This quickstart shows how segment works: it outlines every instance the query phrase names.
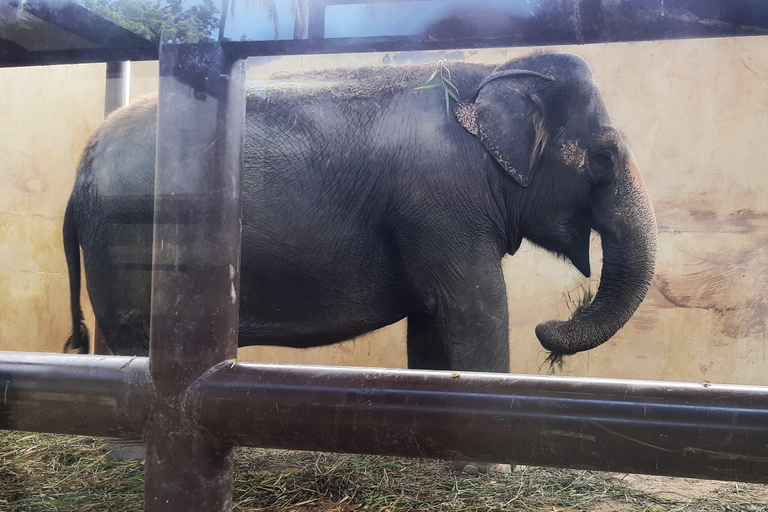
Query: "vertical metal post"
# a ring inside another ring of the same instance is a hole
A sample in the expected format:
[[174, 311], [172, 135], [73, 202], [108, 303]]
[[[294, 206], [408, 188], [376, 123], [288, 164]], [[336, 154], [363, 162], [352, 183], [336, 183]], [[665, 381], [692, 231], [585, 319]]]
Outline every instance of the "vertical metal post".
[[121, 107], [125, 106], [126, 93], [129, 81], [127, 74], [129, 67], [129, 62], [123, 62], [113, 61], [106, 63], [105, 109], [105, 117]]
[[327, 5], [325, 0], [316, 0], [309, 3], [308, 24], [308, 39], [321, 39], [325, 37], [324, 33], [325, 25], [325, 14]]
[[[130, 62], [111, 61], [106, 63], [105, 105], [104, 110], [105, 117], [122, 107], [127, 105], [127, 95], [130, 79], [129, 73], [130, 67]], [[93, 346], [93, 353], [99, 355], [111, 355], [112, 353], [107, 344], [103, 333], [96, 322], [94, 327]]]
[[185, 413], [185, 394], [190, 384], [216, 364], [236, 356], [237, 347], [241, 229], [241, 175], [245, 104], [244, 83], [245, 61], [230, 62], [218, 44], [165, 46], [161, 48], [156, 167], [152, 297], [150, 340], [150, 372], [156, 388], [156, 399], [153, 419], [147, 433], [147, 454], [145, 511], [213, 512], [231, 510], [232, 492], [232, 447], [219, 444], [206, 437]]

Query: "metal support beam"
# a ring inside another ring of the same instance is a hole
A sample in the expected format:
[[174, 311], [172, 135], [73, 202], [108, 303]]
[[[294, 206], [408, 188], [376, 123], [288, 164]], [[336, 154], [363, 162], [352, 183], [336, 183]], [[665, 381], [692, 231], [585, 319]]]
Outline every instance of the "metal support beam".
[[150, 370], [156, 391], [153, 418], [147, 432], [147, 460], [145, 498], [145, 511], [189, 511], [214, 512], [231, 510], [233, 461], [232, 447], [203, 437], [198, 427], [186, 414], [185, 396], [188, 386], [218, 362], [236, 357], [237, 347], [241, 229], [241, 176], [245, 109], [245, 62], [227, 60], [218, 45], [178, 46], [161, 47], [154, 213], [153, 271], [150, 338]]
[[[127, 105], [130, 82], [130, 61], [116, 62], [112, 61], [106, 63], [106, 75], [104, 115], [107, 117], [117, 110]], [[97, 322], [95, 322], [93, 336], [93, 354], [100, 355], [113, 355], [107, 343], [104, 335]]]
[[154, 394], [147, 358], [77, 355], [2, 351], [0, 355], [0, 429], [141, 439], [150, 419]]
[[124, 61], [122, 62], [106, 62], [106, 69], [105, 104], [105, 117], [109, 116], [114, 111], [127, 105], [127, 96], [130, 80], [129, 72], [130, 68], [130, 61]]
[[325, 36], [325, 27], [326, 17], [325, 19], [326, 2], [322, 0], [316, 0], [309, 3], [308, 16], [308, 39], [323, 39]]
[[[227, 361], [204, 373], [177, 400], [188, 416], [182, 422], [181, 441], [165, 441], [169, 448], [183, 453], [168, 460], [174, 472], [181, 475], [172, 479], [174, 485], [187, 485], [182, 481], [211, 454], [201, 455], [187, 437], [193, 431], [203, 431], [204, 444], [219, 454], [231, 445], [350, 452], [413, 457], [503, 461], [539, 465], [768, 483], [768, 388], [762, 387], [556, 377], [373, 369], [263, 365]], [[0, 428], [50, 432], [132, 437], [147, 428], [155, 396], [147, 372], [147, 359], [2, 352], [0, 356]], [[156, 486], [157, 472], [148, 470], [147, 487]], [[201, 488], [190, 494], [196, 502], [206, 499]], [[160, 504], [146, 510], [178, 510]], [[158, 389], [156, 410], [163, 399]]]
[[642, 381], [488, 374], [266, 365], [237, 363], [234, 367], [222, 366], [199, 381], [189, 397], [190, 410], [195, 410], [202, 428], [220, 441], [235, 445], [500, 462], [741, 481], [768, 482], [768, 388]]

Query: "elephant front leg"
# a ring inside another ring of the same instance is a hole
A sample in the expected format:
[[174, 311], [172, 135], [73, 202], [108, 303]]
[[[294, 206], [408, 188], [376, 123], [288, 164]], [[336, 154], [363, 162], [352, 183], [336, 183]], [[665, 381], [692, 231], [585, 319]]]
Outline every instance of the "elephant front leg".
[[[408, 349], [408, 368], [415, 369], [499, 372], [504, 373], [509, 372], [508, 327], [508, 313], [505, 287], [501, 268], [452, 285], [448, 290], [441, 291], [431, 304], [431, 311], [424, 310], [408, 315], [407, 345]], [[450, 464], [453, 469], [472, 474], [497, 472], [510, 473], [514, 466], [510, 464], [464, 461], [454, 461]]]
[[427, 302], [427, 311], [409, 315], [408, 338], [408, 355], [410, 368], [455, 370], [505, 373], [509, 371], [508, 318], [506, 291], [502, 270], [500, 266], [490, 269], [480, 269], [467, 276], [457, 276], [450, 282], [437, 284], [433, 295]]

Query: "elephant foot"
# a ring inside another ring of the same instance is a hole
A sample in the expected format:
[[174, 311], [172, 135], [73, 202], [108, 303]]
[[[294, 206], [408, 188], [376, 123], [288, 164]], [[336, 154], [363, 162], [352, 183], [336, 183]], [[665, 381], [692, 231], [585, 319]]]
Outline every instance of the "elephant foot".
[[146, 460], [146, 445], [143, 441], [126, 439], [108, 439], [106, 447], [106, 458], [113, 461]]
[[508, 464], [471, 462], [463, 461], [452, 461], [451, 465], [452, 469], [473, 475], [497, 473], [508, 474], [512, 472], [515, 468], [515, 466]]

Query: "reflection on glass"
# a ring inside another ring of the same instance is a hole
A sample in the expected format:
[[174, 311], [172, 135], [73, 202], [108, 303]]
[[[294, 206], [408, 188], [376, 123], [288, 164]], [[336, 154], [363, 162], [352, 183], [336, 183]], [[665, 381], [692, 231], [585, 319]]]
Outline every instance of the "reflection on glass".
[[442, 0], [432, 1], [386, 2], [366, 5], [362, 4], [328, 6], [326, 13], [325, 36], [333, 37], [396, 36], [426, 34], [446, 25], [453, 25], [453, 31], [444, 26], [445, 36], [462, 36], [462, 21], [469, 17], [486, 21], [486, 27], [482, 32], [490, 32], [501, 24], [510, 22], [513, 18], [526, 19], [533, 15], [533, 2], [522, 0], [505, 1], [501, 0], [478, 1]]

